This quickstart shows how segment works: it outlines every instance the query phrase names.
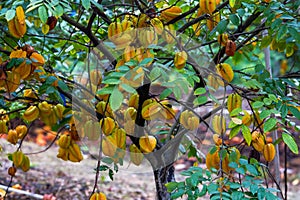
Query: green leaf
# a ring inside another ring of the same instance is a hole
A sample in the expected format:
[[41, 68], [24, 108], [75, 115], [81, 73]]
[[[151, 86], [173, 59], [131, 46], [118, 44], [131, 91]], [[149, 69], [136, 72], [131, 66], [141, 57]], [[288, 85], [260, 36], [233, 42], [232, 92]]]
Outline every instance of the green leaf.
[[153, 81], [158, 78], [161, 74], [161, 69], [157, 67], [155, 67], [151, 70], [150, 75], [150, 80]]
[[198, 197], [200, 197], [204, 196], [207, 192], [207, 185], [204, 184], [200, 193], [198, 193]]
[[278, 42], [282, 37], [286, 35], [287, 30], [287, 26], [285, 25], [281, 25], [277, 33], [276, 39], [277, 39]]
[[61, 17], [64, 13], [64, 8], [60, 5], [59, 5], [55, 7], [55, 17]]
[[230, 21], [235, 25], [238, 26], [239, 24], [239, 19], [237, 15], [235, 14], [233, 14], [229, 16]]
[[208, 93], [208, 97], [217, 104], [221, 105], [219, 104], [221, 104], [217, 98], [213, 95], [210, 93]]
[[173, 191], [177, 188], [178, 183], [174, 182], [168, 182], [170, 183], [166, 183], [165, 186], [167, 187], [167, 191], [171, 193]]
[[26, 7], [28, 8], [25, 12], [25, 14], [39, 7], [43, 4], [43, 0], [39, 1], [35, 1], [31, 3]]
[[268, 98], [264, 98], [263, 101], [265, 105], [271, 105], [272, 101], [272, 100]]
[[286, 118], [286, 117], [288, 113], [288, 108], [286, 104], [283, 104], [280, 110], [281, 112], [281, 116], [282, 118]]
[[237, 10], [238, 15], [242, 17], [243, 16], [245, 15], [245, 10], [242, 8], [238, 9]]
[[175, 97], [178, 101], [181, 97], [182, 93], [181, 94], [181, 89], [179, 87], [175, 87], [173, 88], [172, 89]]
[[38, 9], [38, 11], [39, 17], [42, 23], [45, 24], [46, 23], [48, 18], [48, 14], [45, 6], [43, 5], [44, 6], [40, 6]]
[[233, 0], [229, 0], [229, 4], [232, 9], [235, 5], [235, 2], [237, 1]]
[[173, 91], [169, 88], [167, 88], [161, 93], [159, 99], [160, 97], [160, 100], [164, 99], [169, 96], [172, 92]]
[[245, 171], [243, 167], [240, 167], [235, 169], [237, 173], [239, 173], [243, 175], [245, 174]]
[[102, 83], [105, 84], [115, 85], [120, 83], [120, 79], [108, 77], [108, 79], [103, 80]]
[[58, 87], [60, 87], [63, 91], [67, 92], [71, 92], [70, 91], [68, 87], [65, 82], [61, 81], [63, 80], [58, 80]]
[[294, 116], [298, 119], [300, 120], [300, 112], [296, 107], [292, 106], [288, 106], [289, 111], [294, 115], [292, 116]]
[[298, 154], [299, 153], [297, 144], [296, 144], [295, 140], [291, 135], [286, 133], [282, 133], [282, 137], [284, 142], [294, 154]]
[[271, 113], [271, 111], [269, 110], [263, 110], [259, 115], [260, 119], [264, 119], [270, 115]]
[[276, 126], [277, 120], [278, 119], [273, 118], [269, 118], [264, 124], [264, 132], [267, 132], [274, 128], [275, 124]]
[[82, 0], [82, 4], [86, 11], [87, 10], [91, 7], [91, 5], [90, 0]]
[[103, 10], [103, 6], [95, 1], [96, 0], [91, 0], [91, 3], [95, 5], [99, 10], [105, 12]]
[[13, 19], [15, 15], [16, 12], [14, 12], [16, 11], [11, 9], [7, 11], [5, 15], [6, 20], [9, 21]]
[[134, 88], [126, 84], [121, 84], [121, 87], [126, 91], [130, 93], [135, 93], [136, 91]]
[[[252, 194], [256, 194], [258, 189], [258, 185], [257, 184], [254, 184], [250, 185], [250, 191]], [[252, 165], [251, 164], [251, 166], [252, 166]], [[248, 169], [248, 171], [249, 171], [249, 170]], [[256, 172], [256, 174], [257, 174], [257, 173]]]
[[246, 167], [247, 170], [252, 174], [256, 176], [258, 175], [257, 169], [251, 164], [247, 164]]
[[98, 91], [97, 90], [97, 94], [101, 95], [110, 94], [111, 94], [114, 88], [114, 86], [108, 86], [110, 87], [105, 87], [101, 89]]
[[204, 88], [198, 88], [194, 91], [194, 95], [198, 95], [205, 94], [206, 93], [206, 89]]
[[57, 80], [57, 77], [53, 76], [49, 76], [48, 78], [47, 76], [46, 83], [48, 85], [49, 85], [53, 83], [53, 82]]
[[194, 105], [196, 106], [204, 104], [207, 102], [207, 97], [205, 96], [200, 96], [196, 98], [193, 102]]
[[224, 33], [226, 31], [228, 23], [228, 20], [223, 20], [219, 22], [216, 28], [216, 30], [220, 33]]
[[236, 124], [232, 121], [230, 121], [228, 125], [228, 128], [233, 128], [239, 125]]
[[115, 179], [113, 179], [114, 173], [112, 169], [109, 169], [109, 176], [112, 181]]
[[256, 109], [261, 108], [264, 104], [264, 103], [260, 101], [257, 101], [253, 103], [252, 106], [255, 110]]
[[237, 189], [241, 187], [242, 186], [238, 183], [229, 183], [230, 188], [233, 189]]
[[171, 198], [174, 199], [176, 199], [183, 196], [185, 192], [184, 189], [180, 189], [176, 192], [171, 194]]
[[176, 80], [176, 85], [181, 88], [182, 88], [183, 92], [186, 94], [190, 93], [189, 92], [189, 85], [188, 81], [184, 78], [179, 79], [177, 82]]
[[192, 176], [185, 181], [187, 181], [189, 179], [190, 180], [188, 184], [187, 185], [192, 187], [196, 187], [198, 184], [199, 176], [195, 173], [191, 175]]
[[300, 35], [298, 31], [296, 31], [298, 30], [293, 27], [288, 27], [288, 30], [291, 35], [297, 42], [298, 43], [300, 43]]
[[268, 45], [269, 47], [269, 45], [272, 41], [272, 37], [270, 36], [266, 36], [264, 37], [263, 38], [261, 44], [261, 48], [266, 48]]
[[142, 65], [146, 65], [152, 62], [153, 60], [153, 58], [146, 58], [142, 60], [139, 65], [144, 66]]
[[274, 20], [272, 24], [271, 23], [271, 28], [272, 30], [278, 27], [282, 22], [283, 21], [279, 18], [277, 18], [276, 20], [275, 18], [275, 22]]
[[244, 125], [242, 125], [242, 133], [247, 144], [250, 146], [250, 145], [252, 138], [252, 137], [249, 127], [248, 127]]
[[277, 97], [273, 94], [268, 94], [269, 99], [270, 99], [275, 102], [277, 103], [278, 101]]
[[113, 111], [115, 111], [120, 107], [122, 103], [124, 98], [122, 93], [119, 91], [118, 87], [115, 87], [111, 94], [109, 101], [111, 107]]
[[242, 109], [240, 108], [237, 108], [233, 109], [230, 113], [230, 115], [231, 117], [236, 116], [240, 114], [241, 111], [242, 113]]

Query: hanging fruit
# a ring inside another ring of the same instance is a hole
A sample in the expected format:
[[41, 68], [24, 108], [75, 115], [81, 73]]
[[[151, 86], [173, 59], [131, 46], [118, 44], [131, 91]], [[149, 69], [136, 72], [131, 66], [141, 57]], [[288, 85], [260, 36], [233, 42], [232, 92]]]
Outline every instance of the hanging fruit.
[[236, 51], [236, 43], [234, 41], [230, 40], [228, 40], [226, 44], [225, 51], [226, 55], [230, 56], [234, 56], [234, 55]]
[[[221, 63], [216, 66], [217, 73], [225, 80], [225, 81], [229, 83], [233, 80], [234, 76], [234, 73], [230, 65], [226, 63]], [[224, 86], [224, 82], [219, 80], [218, 80], [220, 85]]]
[[263, 151], [263, 155], [265, 159], [267, 162], [271, 162], [274, 158], [276, 153], [275, 146], [271, 143], [267, 143], [269, 144], [264, 145]]
[[153, 136], [142, 136], [141, 138], [140, 136], [139, 143], [141, 151], [145, 153], [149, 153], [153, 151], [155, 149], [157, 142], [155, 137]]
[[180, 118], [179, 120], [182, 125], [187, 129], [192, 131], [193, 130], [197, 129], [198, 128], [200, 121], [199, 123], [199, 119], [193, 112], [186, 110], [185, 111], [181, 113]]
[[175, 53], [174, 62], [175, 67], [180, 70], [180, 69], [184, 68], [188, 57], [187, 53], [184, 51], [179, 51], [181, 52], [177, 52]]
[[19, 38], [23, 37], [26, 32], [27, 28], [26, 29], [25, 15], [24, 11], [21, 5], [16, 8], [16, 13], [14, 18], [9, 21], [8, 22], [8, 27], [10, 34], [14, 37]]
[[230, 114], [234, 109], [238, 108], [241, 108], [242, 104], [242, 99], [240, 95], [236, 93], [232, 93], [234, 94], [230, 94], [228, 97], [227, 102], [227, 108]]

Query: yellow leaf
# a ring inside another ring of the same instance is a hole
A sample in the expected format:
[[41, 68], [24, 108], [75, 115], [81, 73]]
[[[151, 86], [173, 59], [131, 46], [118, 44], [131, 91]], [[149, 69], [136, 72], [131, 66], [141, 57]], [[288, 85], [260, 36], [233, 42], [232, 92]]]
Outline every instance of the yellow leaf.
[[242, 124], [242, 120], [238, 118], [232, 118], [232, 121], [236, 124], [241, 125]]
[[45, 24], [43, 24], [42, 29], [42, 33], [45, 35], [48, 33], [50, 28], [49, 25]]
[[229, 4], [232, 9], [235, 5], [235, 0], [229, 0]]

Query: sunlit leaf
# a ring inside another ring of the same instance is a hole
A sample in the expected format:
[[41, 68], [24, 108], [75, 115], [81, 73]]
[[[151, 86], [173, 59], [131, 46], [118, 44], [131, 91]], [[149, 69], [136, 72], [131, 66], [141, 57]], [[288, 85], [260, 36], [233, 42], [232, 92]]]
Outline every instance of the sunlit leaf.
[[282, 137], [284, 142], [294, 154], [298, 154], [299, 153], [297, 143], [296, 143], [294, 138], [289, 134], [285, 133], [282, 133]]
[[119, 91], [118, 87], [115, 87], [111, 94], [110, 99], [109, 97], [109, 102], [111, 107], [113, 111], [115, 111], [120, 108], [120, 107], [122, 103], [124, 98], [123, 94]]

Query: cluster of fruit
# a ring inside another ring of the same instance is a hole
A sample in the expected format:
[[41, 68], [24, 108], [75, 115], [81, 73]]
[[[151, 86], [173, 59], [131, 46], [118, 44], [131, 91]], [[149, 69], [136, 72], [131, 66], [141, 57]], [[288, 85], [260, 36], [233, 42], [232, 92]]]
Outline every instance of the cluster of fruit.
[[220, 4], [220, 0], [199, 0], [199, 9], [197, 15], [198, 17], [204, 14], [209, 14], [210, 16], [206, 21], [208, 29], [211, 30], [220, 22], [221, 18], [221, 16], [219, 12], [213, 12], [215, 11], [218, 4]]
[[79, 145], [75, 142], [71, 135], [68, 134], [68, 131], [66, 134], [62, 134], [59, 139], [58, 142], [58, 144], [59, 148], [57, 157], [62, 159], [66, 161], [69, 160], [72, 162], [80, 162], [83, 158]]
[[[24, 45], [23, 47], [19, 47], [13, 50], [10, 55], [10, 59], [17, 59], [20, 61], [16, 62], [15, 66], [9, 69], [2, 67], [6, 70], [4, 74], [3, 72], [0, 81], [0, 88], [4, 87], [7, 92], [14, 92], [19, 86], [21, 82], [21, 80], [30, 79], [32, 74], [33, 74], [35, 69], [40, 66], [42, 66], [45, 62], [43, 56], [36, 52], [32, 46], [28, 45]], [[7, 61], [1, 64], [5, 66], [8, 65], [9, 61]]]
[[[111, 157], [114, 161], [116, 163], [118, 163], [120, 159], [123, 159], [125, 155], [126, 143], [126, 133], [124, 129], [119, 127], [119, 125], [115, 118], [116, 117], [108, 103], [104, 101], [100, 101], [96, 106], [96, 111], [104, 117], [100, 120], [99, 125], [100, 130], [101, 129], [103, 134], [106, 136], [102, 138], [102, 151], [104, 155]], [[100, 135], [99, 131], [96, 132]]]
[[207, 169], [211, 170], [213, 168], [219, 170], [221, 165], [222, 165], [222, 171], [228, 174], [229, 173], [234, 170], [233, 168], [229, 167], [229, 165], [230, 161], [234, 162], [238, 162], [240, 158], [240, 151], [235, 147], [225, 148], [227, 149], [222, 150], [222, 149], [219, 145], [215, 145], [217, 146], [212, 147], [206, 156], [206, 163]]
[[17, 168], [21, 168], [23, 170], [21, 171], [27, 172], [30, 168], [30, 162], [29, 157], [25, 155], [22, 151], [15, 151], [15, 152], [11, 154], [11, 158], [13, 162], [13, 166], [8, 169], [8, 174], [12, 176], [14, 176], [17, 170]]
[[110, 135], [106, 136], [102, 141], [102, 146], [103, 154], [113, 159], [115, 163], [118, 163], [120, 159], [123, 159], [125, 155], [126, 143], [126, 134], [124, 129], [120, 128], [115, 128]]
[[[132, 59], [137, 61], [140, 62], [146, 58], [154, 58], [154, 55], [150, 50], [143, 47], [136, 48], [133, 46], [127, 45], [124, 50], [123, 59], [119, 61], [118, 66], [117, 64], [116, 68], [121, 64], [128, 62]], [[149, 66], [150, 62], [148, 65], [145, 66]]]
[[144, 79], [145, 73], [144, 75], [144, 71], [142, 67], [138, 67], [133, 69], [131, 69], [128, 73], [127, 71], [126, 75], [121, 77], [120, 79], [121, 83], [119, 87], [120, 91], [123, 91], [123, 89], [121, 85], [124, 84], [128, 85], [134, 88], [136, 88], [142, 85]]
[[[143, 13], [138, 16], [130, 15], [126, 15], [123, 20], [111, 23], [108, 28], [108, 38], [116, 45], [117, 49], [122, 49], [128, 46], [132, 43], [135, 42], [141, 45], [142, 47], [147, 48], [151, 44], [157, 44], [159, 35], [168, 43], [172, 43], [175, 41], [174, 38], [176, 36], [176, 32], [172, 24], [166, 25], [165, 24], [176, 17], [180, 15], [182, 11], [178, 6], [173, 6], [166, 9], [164, 9], [158, 17], [148, 14]], [[164, 7], [168, 7], [167, 5]]]
[[[148, 14], [143, 13], [138, 16], [130, 15], [126, 15], [123, 20], [111, 23], [108, 28], [108, 38], [116, 45], [117, 49], [124, 49], [123, 55], [118, 61], [116, 68], [123, 65], [132, 59], [140, 62], [146, 58], [154, 58], [154, 54], [150, 50], [148, 47], [152, 44], [156, 45], [158, 42], [159, 36], [168, 44], [175, 42], [176, 34], [175, 28], [173, 24], [166, 24], [171, 20], [175, 18], [181, 14], [182, 10], [177, 6], [172, 6], [164, 5], [162, 11], [159, 16]], [[174, 60], [175, 66], [176, 68], [181, 69], [185, 66], [187, 55], [185, 51], [181, 51], [176, 53]], [[143, 72], [142, 68], [139, 68], [133, 76], [129, 80], [133, 78], [138, 74]], [[152, 63], [149, 62], [144, 65], [148, 66]]]
[[19, 38], [23, 37], [26, 32], [26, 29], [25, 14], [23, 9], [22, 6], [18, 6], [15, 11], [15, 15], [14, 18], [8, 21], [8, 25], [9, 31], [11, 35], [17, 38]]
[[0, 110], [0, 133], [7, 133], [8, 131], [7, 122], [9, 122], [9, 116], [7, 115], [5, 110], [1, 109]]
[[175, 110], [173, 109], [171, 104], [167, 100], [161, 101], [160, 102], [155, 99], [150, 98], [152, 99], [147, 99], [147, 100], [143, 102], [142, 109], [142, 113], [141, 111], [142, 117], [146, 120], [152, 120], [160, 118], [165, 119], [167, 120], [172, 119], [175, 117]]
[[27, 126], [23, 125], [19, 125], [14, 129], [10, 129], [8, 132], [7, 137], [7, 141], [14, 145], [17, 144], [17, 143], [19, 139], [23, 139], [24, 137], [27, 133]]
[[[95, 96], [94, 94], [98, 89], [102, 82], [102, 73], [100, 69], [93, 69], [88, 72], [90, 73], [85, 73], [81, 76], [76, 77], [75, 80], [79, 82], [80, 84], [86, 88], [90, 89], [88, 90], [82, 90], [82, 94], [84, 98], [88, 101], [91, 101]], [[103, 99], [103, 97], [101, 95], [97, 96], [101, 99]], [[59, 77], [57, 80], [58, 81]], [[54, 84], [56, 84], [55, 82]]]
[[31, 122], [40, 117], [41, 120], [47, 125], [51, 126], [55, 124], [60, 120], [62, 120], [64, 116], [64, 112], [65, 108], [62, 104], [58, 104], [54, 105], [50, 104], [46, 101], [42, 101], [44, 102], [41, 102], [36, 105], [31, 105], [31, 106], [27, 108], [22, 117], [23, 117], [23, 119], [29, 122]]
[[[230, 158], [231, 147], [227, 147], [228, 141], [223, 141], [226, 131], [226, 120], [224, 115], [217, 114], [212, 118], [211, 125], [214, 132], [213, 139], [216, 146], [217, 146], [215, 151], [210, 151], [207, 155], [206, 164], [209, 169], [213, 168], [220, 169], [220, 147], [222, 144], [222, 148], [226, 148], [226, 155], [221, 154], [223, 158], [222, 163], [222, 167], [223, 171], [227, 173], [233, 170], [232, 168], [228, 167], [228, 155]], [[231, 119], [231, 123], [240, 126], [247, 126], [249, 127], [251, 123], [254, 123], [254, 126], [259, 127], [263, 129], [263, 125], [258, 113], [255, 111], [251, 116], [246, 110], [242, 110], [242, 97], [237, 93], [233, 93], [228, 95], [227, 102], [227, 108], [229, 112]], [[256, 151], [261, 152], [264, 157], [266, 161], [270, 162], [274, 159], [276, 151], [274, 145], [271, 143], [266, 144], [267, 139], [265, 135], [257, 131], [253, 131], [251, 140], [248, 143], [249, 147], [251, 145]], [[239, 156], [240, 154], [237, 149], [234, 150]]]
[[269, 162], [273, 160], [275, 156], [276, 152], [274, 145], [271, 143], [266, 144], [265, 140], [266, 136], [257, 131], [254, 131], [252, 134], [252, 140], [251, 144], [256, 151], [261, 152], [265, 159], [265, 160]]
[[[0, 82], [0, 88], [4, 87], [7, 92], [14, 92], [19, 86], [22, 80], [28, 79], [32, 78], [31, 74], [34, 74], [35, 69], [43, 65], [44, 65], [45, 61], [44, 57], [35, 50], [31, 45], [25, 44], [24, 46], [15, 48], [10, 55], [11, 60], [15, 59], [14, 66], [7, 68], [6, 67], [10, 61], [3, 62], [1, 65], [2, 68], [6, 70], [2, 75]], [[23, 37], [26, 32], [26, 23], [25, 21], [26, 17], [22, 6], [18, 6], [15, 11], [15, 15], [12, 19], [8, 21], [8, 28], [11, 35], [17, 38]]]
[[215, 91], [221, 86], [225, 86], [230, 83], [233, 79], [234, 77], [234, 73], [232, 68], [229, 64], [225, 63], [219, 63], [221, 64], [217, 64], [216, 67], [217, 76], [213, 74], [209, 74], [207, 77], [207, 81], [206, 82], [211, 92]]
[[[139, 137], [138, 144], [130, 144], [129, 149], [131, 161], [136, 165], [140, 165], [144, 157], [143, 153], [144, 154], [153, 152], [156, 147], [157, 141], [155, 137], [151, 135], [147, 135], [139, 136], [135, 135], [135, 122], [137, 115], [137, 111], [139, 103], [139, 94], [132, 94], [127, 101], [128, 107], [121, 112], [123, 118], [116, 121], [116, 118], [120, 117], [113, 113], [109, 104], [104, 101], [100, 101], [96, 106], [96, 112], [100, 114], [104, 117], [100, 121], [96, 126], [100, 126], [102, 132], [105, 136], [102, 141], [102, 148], [104, 155], [108, 156], [113, 159], [116, 163], [125, 156], [126, 142], [126, 138], [128, 134], [134, 136]], [[168, 101], [158, 101], [155, 99], [148, 99], [143, 103], [141, 113], [143, 118], [146, 120], [151, 120], [159, 118], [168, 120], [175, 118], [175, 111], [170, 105]], [[96, 123], [90, 122], [83, 127], [91, 127], [93, 131]], [[193, 115], [183, 117], [189, 119], [196, 122]], [[89, 136], [89, 133], [85, 133], [86, 136], [90, 138], [95, 136]], [[124, 129], [120, 127], [119, 122], [124, 126]], [[85, 132], [89, 130], [88, 128], [85, 128]], [[186, 126], [191, 129], [190, 125]], [[98, 135], [94, 137], [98, 139]]]

